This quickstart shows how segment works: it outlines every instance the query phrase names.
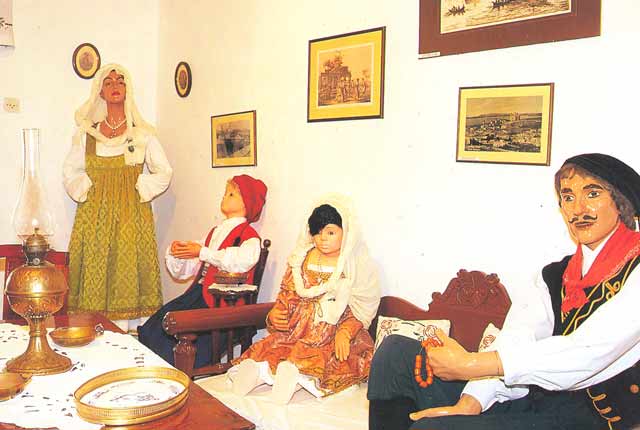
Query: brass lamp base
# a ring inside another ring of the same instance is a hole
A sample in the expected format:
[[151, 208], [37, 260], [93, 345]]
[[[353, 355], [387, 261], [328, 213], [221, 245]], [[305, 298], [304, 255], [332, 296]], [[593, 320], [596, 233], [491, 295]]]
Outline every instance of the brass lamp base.
[[43, 319], [32, 320], [29, 321], [30, 329], [30, 338], [27, 350], [21, 355], [10, 360], [6, 364], [7, 371], [21, 374], [46, 375], [66, 372], [72, 367], [72, 363], [70, 359], [53, 351], [49, 345], [46, 336], [46, 331], [43, 327]]

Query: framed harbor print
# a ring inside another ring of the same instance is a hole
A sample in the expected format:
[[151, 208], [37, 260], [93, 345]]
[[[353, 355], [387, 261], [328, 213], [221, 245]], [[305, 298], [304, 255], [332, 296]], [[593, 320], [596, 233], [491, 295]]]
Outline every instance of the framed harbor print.
[[213, 116], [211, 117], [212, 155], [212, 167], [253, 166], [257, 165], [256, 148], [256, 110]]
[[550, 158], [554, 83], [505, 86], [459, 88], [459, 105], [456, 161], [540, 165], [550, 165]]
[[174, 82], [177, 93], [180, 97], [187, 97], [191, 91], [192, 79], [192, 75], [190, 67], [188, 63], [184, 62], [179, 62], [176, 68], [174, 75]]
[[420, 0], [419, 25], [419, 58], [425, 58], [556, 41], [600, 36], [601, 0]]
[[96, 47], [89, 43], [83, 43], [76, 48], [72, 56], [72, 65], [75, 72], [78, 76], [84, 79], [89, 79], [93, 77], [99, 69], [101, 65], [101, 60], [100, 55]]
[[308, 87], [307, 122], [338, 120], [383, 118], [385, 38], [385, 27], [371, 29], [318, 39], [309, 41]]

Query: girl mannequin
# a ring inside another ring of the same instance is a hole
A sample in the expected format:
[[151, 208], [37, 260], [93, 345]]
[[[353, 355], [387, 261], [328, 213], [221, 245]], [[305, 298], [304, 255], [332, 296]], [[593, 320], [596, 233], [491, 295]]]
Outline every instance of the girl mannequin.
[[346, 198], [333, 194], [317, 202], [301, 233], [294, 251], [288, 260], [289, 266], [284, 276], [276, 303], [266, 319], [270, 335], [255, 344], [240, 357], [229, 373], [235, 393], [245, 394], [261, 383], [274, 384], [272, 395], [276, 402], [288, 403], [298, 384], [319, 397], [340, 391], [367, 378], [373, 351], [373, 341], [366, 330], [376, 313], [380, 298], [380, 294], [376, 270], [360, 234], [355, 217]]

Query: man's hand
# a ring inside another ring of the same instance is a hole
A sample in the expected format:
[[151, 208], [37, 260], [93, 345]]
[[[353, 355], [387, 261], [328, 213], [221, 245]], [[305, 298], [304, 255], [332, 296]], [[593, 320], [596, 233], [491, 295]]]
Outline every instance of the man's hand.
[[274, 328], [279, 331], [289, 331], [288, 311], [285, 309], [279, 309], [275, 307], [269, 312], [268, 317], [273, 327]]
[[201, 250], [202, 246], [196, 242], [190, 241], [175, 241], [171, 243], [170, 254], [175, 257], [181, 259], [185, 259], [198, 258]]
[[349, 355], [350, 351], [350, 336], [348, 330], [344, 329], [340, 329], [336, 331], [335, 340], [335, 353], [336, 357], [339, 361], [343, 361], [347, 359]]
[[417, 412], [412, 413], [409, 415], [410, 419], [416, 421], [422, 418], [426, 417], [430, 418], [453, 415], [477, 415], [481, 413], [482, 408], [479, 402], [473, 397], [464, 393], [458, 402], [453, 406], [430, 408]]
[[476, 353], [472, 353], [465, 350], [458, 342], [444, 334], [439, 328], [436, 334], [442, 343], [441, 347], [430, 347], [427, 352], [429, 363], [435, 376], [443, 380], [468, 380], [481, 377], [496, 376], [502, 376], [504, 372], [499, 354], [495, 351]]

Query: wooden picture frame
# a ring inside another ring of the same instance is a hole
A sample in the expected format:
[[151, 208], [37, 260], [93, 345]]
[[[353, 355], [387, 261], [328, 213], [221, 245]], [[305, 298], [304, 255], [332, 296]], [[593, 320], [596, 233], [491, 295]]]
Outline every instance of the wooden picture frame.
[[420, 0], [419, 25], [419, 58], [426, 58], [533, 44], [598, 36], [601, 30], [601, 0], [547, 0], [538, 8], [532, 7], [521, 0], [478, 0], [474, 2], [467, 2], [463, 0]]
[[549, 166], [550, 162], [554, 83], [533, 84], [484, 87], [468, 87], [459, 89], [459, 101], [456, 161], [465, 162], [476, 162], [539, 165]]
[[187, 97], [190, 93], [192, 85], [192, 75], [190, 67], [187, 62], [181, 61], [176, 67], [174, 75], [174, 81], [175, 87], [177, 94], [181, 97]]
[[257, 165], [256, 110], [212, 116], [211, 121], [212, 163], [212, 167], [253, 166]]
[[74, 51], [72, 57], [72, 65], [75, 72], [78, 76], [84, 79], [91, 79], [101, 67], [101, 57], [96, 47], [90, 43], [81, 43]]
[[313, 40], [309, 40], [307, 118], [308, 122], [339, 120], [382, 118], [384, 103], [384, 81], [385, 39], [386, 27], [371, 29]]

